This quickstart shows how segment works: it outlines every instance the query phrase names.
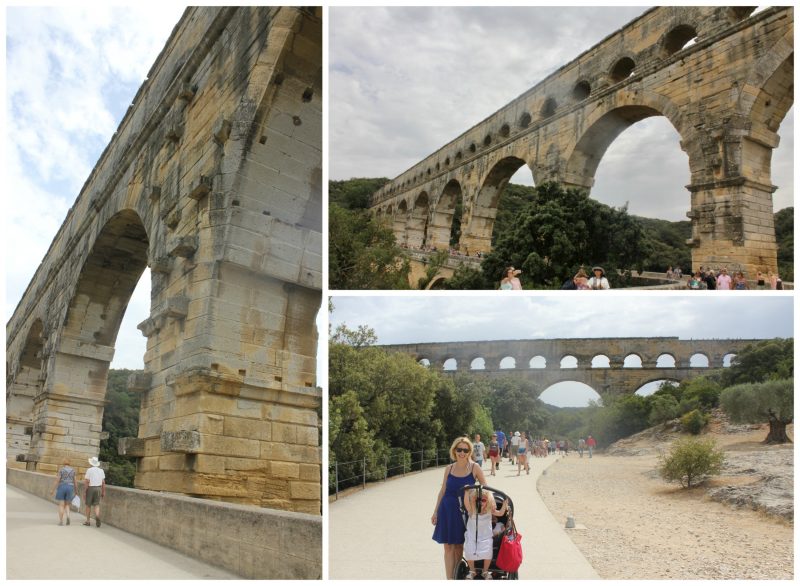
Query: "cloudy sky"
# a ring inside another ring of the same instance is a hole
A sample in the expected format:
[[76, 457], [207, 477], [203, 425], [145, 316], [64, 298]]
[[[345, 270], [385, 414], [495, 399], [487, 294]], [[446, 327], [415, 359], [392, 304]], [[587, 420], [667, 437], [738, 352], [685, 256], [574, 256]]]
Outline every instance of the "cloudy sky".
[[[379, 176], [393, 178], [491, 114], [644, 11], [642, 7], [409, 8], [336, 8], [330, 10], [330, 179]], [[684, 221], [690, 204], [688, 158], [679, 148], [679, 136], [665, 118], [655, 117], [640, 122], [623, 132], [607, 151], [596, 174], [592, 197], [616, 207], [628, 203], [632, 214]], [[793, 204], [793, 109], [780, 127], [781, 145], [773, 155], [773, 183], [780, 188], [774, 195], [775, 211]], [[531, 185], [531, 174], [524, 166], [511, 181]]]
[[[6, 12], [6, 84], [4, 185], [6, 197], [4, 234], [6, 283], [4, 304], [5, 320], [9, 319], [75, 199], [185, 8], [163, 2], [156, 11], [149, 7], [129, 8], [95, 5], [81, 8], [26, 7], [8, 8]], [[116, 345], [115, 367], [142, 368], [146, 340], [135, 327], [149, 315], [149, 277], [146, 273], [130, 303]]]
[[[793, 337], [793, 298], [789, 295], [776, 296], [723, 294], [676, 295], [672, 293], [650, 292], [646, 295], [618, 291], [611, 295], [543, 293], [534, 297], [511, 294], [503, 296], [503, 303], [498, 303], [498, 295], [446, 295], [431, 292], [425, 298], [393, 295], [371, 296], [334, 296], [330, 322], [333, 330], [341, 323], [354, 330], [359, 324], [374, 328], [379, 344], [397, 344], [431, 342], [565, 338], [628, 337], [653, 337], [676, 336], [682, 339]], [[583, 404], [593, 393], [588, 393], [575, 383], [565, 383], [554, 396], [544, 396], [561, 406]]]

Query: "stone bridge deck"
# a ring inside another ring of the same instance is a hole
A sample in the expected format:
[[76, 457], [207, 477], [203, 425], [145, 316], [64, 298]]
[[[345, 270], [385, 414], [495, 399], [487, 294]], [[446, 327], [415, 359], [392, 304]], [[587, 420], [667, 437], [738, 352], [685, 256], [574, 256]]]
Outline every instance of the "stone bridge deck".
[[56, 579], [178, 579], [182, 580], [199, 579], [240, 579], [237, 575], [204, 563], [106, 524], [100, 528], [82, 526], [85, 516], [73, 512], [71, 526], [57, 526], [57, 505], [6, 484], [6, 580], [29, 579], [49, 580]]

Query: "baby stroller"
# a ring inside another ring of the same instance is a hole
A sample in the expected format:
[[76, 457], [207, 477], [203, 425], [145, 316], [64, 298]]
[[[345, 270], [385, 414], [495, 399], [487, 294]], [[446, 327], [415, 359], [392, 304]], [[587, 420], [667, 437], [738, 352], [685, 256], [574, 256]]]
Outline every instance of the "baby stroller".
[[[466, 527], [468, 514], [463, 501], [467, 490], [477, 490], [479, 502], [482, 490], [490, 490], [494, 496], [496, 507], [499, 511], [505, 501], [508, 500], [508, 507], [505, 514], [497, 519], [498, 523], [502, 523], [504, 528], [502, 533], [493, 537], [492, 559], [489, 567], [489, 571], [493, 579], [518, 580], [518, 572], [508, 572], [497, 567], [496, 563], [502, 537], [517, 532], [513, 519], [514, 506], [511, 498], [500, 490], [486, 486], [476, 485], [466, 486], [460, 489], [459, 501], [461, 513]], [[455, 568], [453, 578], [457, 580], [465, 580], [469, 571], [469, 566], [467, 560], [462, 558]], [[482, 579], [479, 574], [475, 579]]]

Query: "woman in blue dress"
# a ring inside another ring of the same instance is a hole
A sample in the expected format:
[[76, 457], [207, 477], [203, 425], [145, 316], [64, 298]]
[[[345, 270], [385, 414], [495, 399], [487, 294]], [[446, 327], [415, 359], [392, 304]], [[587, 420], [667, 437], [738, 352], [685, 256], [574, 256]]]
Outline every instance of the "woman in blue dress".
[[446, 467], [442, 483], [431, 520], [435, 527], [433, 537], [435, 541], [444, 545], [444, 557], [447, 579], [453, 579], [454, 570], [461, 559], [463, 551], [465, 528], [458, 501], [459, 488], [466, 485], [485, 484], [485, 479], [482, 471], [472, 460], [473, 445], [468, 437], [459, 437], [453, 443], [450, 449], [450, 455], [454, 463]]

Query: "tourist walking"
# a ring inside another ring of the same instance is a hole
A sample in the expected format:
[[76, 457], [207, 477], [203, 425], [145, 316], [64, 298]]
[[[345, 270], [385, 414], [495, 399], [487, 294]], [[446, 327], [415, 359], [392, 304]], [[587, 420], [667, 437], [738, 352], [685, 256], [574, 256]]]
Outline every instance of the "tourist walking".
[[62, 461], [62, 466], [58, 469], [53, 489], [54, 496], [58, 504], [59, 527], [64, 524], [64, 518], [66, 515], [66, 525], [70, 525], [70, 504], [73, 498], [78, 492], [78, 488], [76, 471], [71, 467], [69, 458]]
[[599, 290], [601, 289], [605, 290], [610, 289], [609, 283], [605, 276], [603, 268], [598, 266], [594, 266], [592, 270], [594, 276], [589, 279], [587, 284], [588, 284], [589, 289], [595, 290]]
[[518, 275], [521, 274], [521, 270], [514, 269], [514, 267], [510, 266], [505, 269], [504, 276], [500, 283], [500, 290], [521, 290], [522, 288]]
[[578, 447], [577, 447], [579, 454], [581, 458], [583, 457], [583, 453], [586, 448], [586, 442], [584, 438], [579, 438], [578, 443]]
[[709, 268], [705, 275], [704, 280], [705, 281], [707, 290], [716, 290], [716, 278], [713, 271]]
[[596, 448], [596, 440], [590, 435], [589, 435], [586, 440], [586, 446], [588, 450], [589, 456], [589, 458], [592, 458], [594, 449]]
[[516, 457], [518, 452], [518, 448], [520, 444], [520, 431], [515, 431], [510, 441], [511, 445], [509, 449], [509, 460], [512, 465], [514, 465], [516, 461]]
[[497, 433], [493, 434], [489, 443], [488, 452], [490, 460], [490, 474], [495, 477], [495, 472], [500, 456], [500, 450], [499, 443], [497, 439]]
[[746, 278], [741, 270], [735, 273], [733, 280], [733, 290], [745, 290], [749, 289]]
[[499, 464], [504, 452], [506, 443], [506, 435], [502, 430], [498, 430], [496, 433], [499, 446], [499, 450], [498, 459], [495, 466], [496, 469], [499, 469]]
[[530, 471], [527, 454], [529, 447], [527, 433], [522, 432], [517, 445], [517, 456], [518, 476], [520, 476], [523, 467], [528, 475]]
[[481, 442], [481, 438], [480, 434], [475, 434], [475, 441], [473, 445], [474, 453], [474, 460], [478, 466], [481, 470], [484, 461], [484, 457], [485, 445]]
[[435, 527], [432, 538], [444, 546], [444, 560], [447, 579], [452, 579], [456, 565], [460, 562], [463, 552], [465, 532], [465, 526], [460, 512], [459, 499], [459, 488], [478, 483], [484, 486], [485, 480], [482, 470], [471, 461], [473, 446], [469, 438], [464, 436], [456, 439], [450, 447], [450, 457], [455, 462], [446, 467], [431, 521]]
[[766, 289], [765, 288], [765, 284], [766, 284], [765, 278], [762, 272], [758, 270], [757, 275], [757, 289], [762, 290]]
[[83, 525], [90, 526], [92, 508], [94, 508], [96, 527], [101, 527], [100, 508], [101, 499], [105, 497], [105, 472], [99, 467], [100, 463], [97, 457], [89, 458], [90, 468], [86, 471], [84, 480], [85, 488], [86, 520]]

